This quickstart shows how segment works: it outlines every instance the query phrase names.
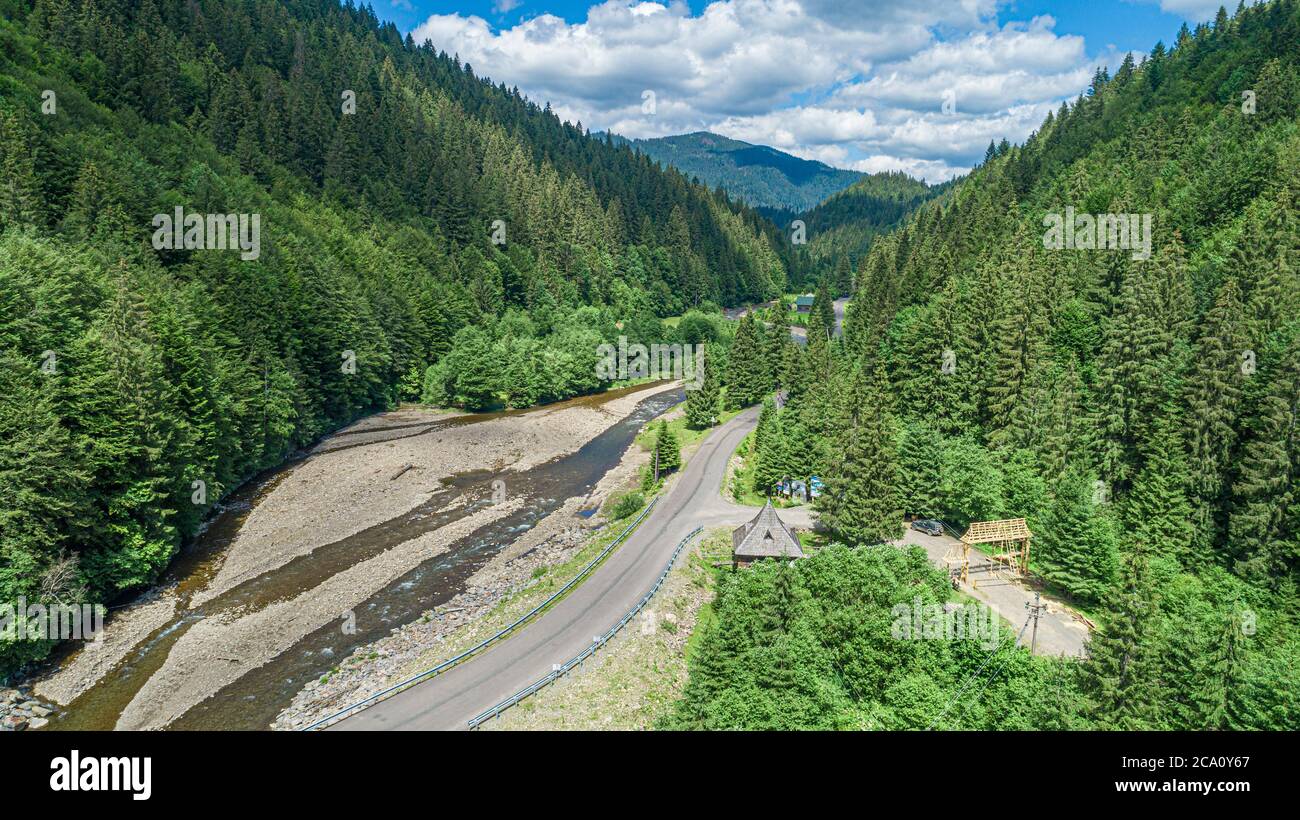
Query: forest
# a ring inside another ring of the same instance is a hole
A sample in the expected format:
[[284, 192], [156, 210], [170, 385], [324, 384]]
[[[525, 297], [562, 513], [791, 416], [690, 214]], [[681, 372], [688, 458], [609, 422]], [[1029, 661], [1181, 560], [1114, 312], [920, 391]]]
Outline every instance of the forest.
[[835, 276], [837, 295], [848, 296], [851, 292], [853, 268], [862, 261], [875, 238], [892, 230], [923, 203], [950, 190], [956, 181], [930, 185], [900, 172], [884, 172], [865, 176], [802, 213], [787, 209], [763, 209], [764, 213], [780, 225], [790, 225], [797, 219], [804, 223], [807, 242], [797, 249], [805, 259], [803, 267], [810, 282], [815, 282], [829, 274]]
[[[0, 0], [0, 480], [0, 600], [111, 602], [152, 582], [226, 492], [295, 451], [364, 414], [413, 398], [472, 408], [531, 405], [605, 388], [593, 378], [597, 345], [624, 335], [634, 342], [675, 341], [663, 317], [778, 295], [798, 265], [786, 237], [756, 212], [585, 130], [425, 43], [417, 44], [367, 8], [325, 0], [226, 2], [218, 0]], [[153, 246], [154, 216], [186, 211], [259, 217], [260, 255]], [[50, 642], [0, 642], [0, 676], [47, 654]]]
[[[869, 175], [805, 213], [756, 208], [557, 114], [352, 3], [333, 0], [0, 0], [0, 601], [118, 602], [153, 583], [229, 492], [347, 423], [406, 401], [473, 410], [528, 407], [607, 389], [596, 368], [602, 343], [706, 345], [704, 382], [685, 402], [686, 425], [707, 430], [727, 411], [762, 405], [745, 453], [758, 495], [785, 477], [822, 477], [817, 540], [805, 561], [720, 571], [718, 595], [692, 644], [689, 682], [659, 724], [664, 729], [1300, 729], [1300, 49], [1300, 3], [1270, 0], [1179, 32], [1059, 106], [1024, 143], [995, 142], [968, 176], [934, 187], [899, 173]], [[1037, 537], [1030, 569], [1048, 589], [1097, 623], [1084, 659], [1030, 656], [1005, 624], [993, 650], [979, 640], [899, 641], [889, 635], [896, 606], [948, 602], [950, 580], [919, 551], [890, 548], [910, 515], [951, 524], [1023, 516]], [[1150, 216], [1151, 258], [1120, 249], [1052, 248], [1043, 231], [1066, 213]], [[258, 253], [155, 241], [156, 216], [177, 212], [257, 218]], [[720, 310], [816, 288], [805, 347], [791, 341], [786, 310], [763, 310], [729, 323]], [[52, 642], [0, 639], [0, 681], [47, 657]], [[677, 441], [662, 423], [653, 446], [666, 472], [682, 466]], [[837, 296], [852, 296], [841, 336], [833, 333]], [[804, 219], [808, 244], [792, 240], [792, 219]]]
[[[760, 489], [779, 476], [822, 475], [821, 519], [840, 545], [778, 571], [773, 567], [721, 579], [717, 622], [700, 642], [685, 695], [664, 725], [671, 728], [926, 727], [936, 720], [948, 728], [1293, 729], [1300, 727], [1300, 589], [1300, 211], [1300, 7], [1292, 0], [1272, 0], [1181, 32], [1139, 62], [1128, 58], [1113, 76], [1099, 69], [1088, 91], [1050, 116], [1023, 145], [992, 145], [980, 168], [875, 241], [857, 267], [843, 339], [828, 339], [828, 300], [809, 317], [809, 346], [770, 375], [790, 395], [782, 409], [766, 405], [752, 445]], [[941, 603], [945, 594], [922, 560], [874, 545], [901, 537], [904, 515], [941, 518], [958, 528], [971, 521], [1024, 516], [1037, 536], [1030, 569], [1053, 590], [1097, 621], [1085, 661], [1033, 657], [1000, 646], [970, 710], [943, 707], [990, 654], [970, 645], [903, 647], [873, 639], [869, 624], [921, 587]], [[1155, 250], [1147, 261], [1122, 250], [1051, 250], [1042, 229], [1068, 207], [1090, 214], [1152, 214]]]

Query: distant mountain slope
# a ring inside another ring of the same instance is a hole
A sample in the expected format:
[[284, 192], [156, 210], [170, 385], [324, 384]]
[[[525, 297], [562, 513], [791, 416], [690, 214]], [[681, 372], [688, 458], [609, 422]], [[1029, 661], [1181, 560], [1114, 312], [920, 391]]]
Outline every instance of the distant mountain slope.
[[[756, 214], [625, 147], [610, 147], [518, 94], [473, 74], [469, 66], [382, 23], [369, 6], [325, 0], [0, 1], [0, 600], [104, 602], [153, 582], [226, 491], [360, 415], [409, 399], [478, 408], [504, 401], [521, 407], [599, 390], [600, 344], [626, 339], [654, 344], [668, 335], [658, 319], [703, 304], [766, 300], [785, 290], [792, 249], [784, 234]], [[0, 629], [0, 678], [45, 654], [54, 641], [13, 640]]]
[[706, 132], [694, 133], [660, 138], [631, 140], [611, 134], [613, 141], [628, 144], [655, 160], [671, 166], [713, 187], [720, 186], [732, 196], [753, 206], [801, 211], [809, 210], [828, 197], [845, 189], [862, 177], [861, 173], [832, 167], [820, 162], [802, 159], [767, 146], [755, 145]]
[[901, 172], [884, 172], [863, 177], [848, 188], [830, 197], [802, 215], [808, 234], [808, 251], [817, 269], [836, 264], [841, 257], [846, 257], [852, 266], [864, 257], [874, 237], [895, 227], [921, 204], [949, 188], [949, 184], [930, 186]]

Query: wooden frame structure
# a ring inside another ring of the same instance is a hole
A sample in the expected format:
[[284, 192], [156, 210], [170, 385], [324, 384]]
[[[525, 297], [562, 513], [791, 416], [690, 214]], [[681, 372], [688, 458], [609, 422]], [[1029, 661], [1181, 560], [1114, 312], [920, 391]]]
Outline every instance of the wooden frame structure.
[[1024, 518], [990, 521], [972, 522], [967, 531], [961, 538], [961, 556], [955, 555], [955, 548], [944, 557], [950, 565], [955, 563], [958, 567], [957, 575], [963, 584], [969, 584], [970, 550], [974, 544], [997, 544], [991, 558], [994, 566], [1006, 568], [1013, 579], [1027, 574], [1032, 535]]

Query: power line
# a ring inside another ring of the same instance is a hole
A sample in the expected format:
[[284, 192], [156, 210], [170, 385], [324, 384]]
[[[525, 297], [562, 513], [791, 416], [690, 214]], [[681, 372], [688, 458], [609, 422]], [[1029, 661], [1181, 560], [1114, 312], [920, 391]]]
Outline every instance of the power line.
[[[970, 676], [959, 691], [948, 704], [940, 715], [928, 726], [926, 730], [932, 730], [943, 719], [954, 704], [959, 700], [970, 685], [983, 671], [996, 654], [996, 649], [988, 655], [979, 669]], [[1030, 623], [1031, 617], [1027, 618], [1015, 640], [1017, 645]], [[981, 694], [988, 685], [987, 681], [978, 694]], [[992, 681], [992, 675], [989, 680]]]

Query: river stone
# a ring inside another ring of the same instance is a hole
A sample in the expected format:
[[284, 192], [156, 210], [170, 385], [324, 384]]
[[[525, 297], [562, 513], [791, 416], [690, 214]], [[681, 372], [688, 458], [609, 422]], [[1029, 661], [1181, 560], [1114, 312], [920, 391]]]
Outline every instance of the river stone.
[[7, 731], [22, 731], [26, 729], [28, 725], [28, 718], [16, 715], [10, 715], [0, 720], [0, 730]]
[[53, 710], [41, 704], [34, 704], [29, 708], [32, 714], [39, 718], [48, 718], [53, 712]]
[[49, 724], [49, 720], [43, 717], [34, 717], [29, 723], [29, 728], [36, 730], [44, 728]]

